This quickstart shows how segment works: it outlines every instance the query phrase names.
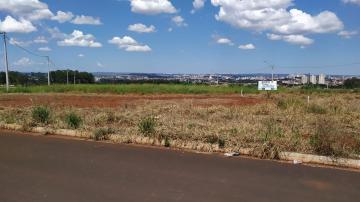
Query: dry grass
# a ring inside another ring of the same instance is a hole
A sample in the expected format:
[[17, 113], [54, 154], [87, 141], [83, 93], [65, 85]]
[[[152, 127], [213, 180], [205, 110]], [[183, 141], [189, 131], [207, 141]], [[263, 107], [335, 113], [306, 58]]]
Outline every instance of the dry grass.
[[[123, 106], [115, 109], [93, 108], [84, 109], [72, 108], [52, 107], [48, 127], [55, 128], [69, 128], [65, 120], [66, 114], [75, 113], [81, 118], [82, 123], [77, 130], [94, 132], [99, 128], [111, 128], [111, 137], [119, 142], [131, 142], [140, 143], [146, 138], [151, 138], [167, 146], [177, 145], [181, 144], [185, 147], [208, 151], [219, 149], [226, 151], [236, 151], [242, 148], [254, 148], [254, 155], [264, 158], [277, 158], [278, 151], [289, 151], [321, 154], [330, 156], [357, 157], [360, 153], [360, 100], [358, 94], [316, 95], [311, 95], [311, 103], [307, 104], [307, 95], [301, 94], [276, 94], [270, 102], [251, 106], [216, 106], [206, 107], [193, 105], [191, 100], [175, 101], [150, 101], [140, 105]], [[1, 122], [6, 123], [17, 123], [26, 128], [34, 126], [31, 119], [31, 108], [14, 109], [10, 108], [4, 108], [0, 110]], [[198, 146], [188, 146], [194, 143]]]

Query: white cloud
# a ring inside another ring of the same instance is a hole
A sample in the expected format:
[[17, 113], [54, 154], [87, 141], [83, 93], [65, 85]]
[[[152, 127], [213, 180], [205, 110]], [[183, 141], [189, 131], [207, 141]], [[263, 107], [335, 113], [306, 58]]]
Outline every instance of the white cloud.
[[13, 45], [16, 45], [25, 46], [25, 47], [30, 45], [31, 43], [32, 45], [32, 41], [20, 41], [14, 38], [10, 38], [9, 43]]
[[345, 3], [347, 3], [360, 5], [360, 0], [341, 0]]
[[358, 31], [348, 31], [344, 30], [340, 32], [337, 34], [343, 38], [348, 39], [349, 39], [356, 35], [358, 35]]
[[102, 44], [98, 42], [95, 41], [95, 37], [93, 35], [89, 34], [85, 34], [81, 31], [77, 30], [74, 30], [72, 34], [68, 36], [63, 40], [62, 41], [58, 41], [58, 45], [61, 46], [73, 46], [86, 47], [97, 48], [102, 47]]
[[191, 12], [191, 13], [195, 13], [195, 11], [200, 9], [204, 7], [206, 0], [194, 0], [193, 3], [193, 7], [194, 7], [192, 11]]
[[58, 27], [53, 27], [55, 28], [48, 28], [47, 30], [51, 36], [51, 38], [56, 39], [63, 39], [67, 37], [67, 34], [61, 32]]
[[220, 44], [224, 44], [232, 46], [234, 45], [232, 41], [230, 39], [226, 38], [218, 38], [216, 41], [216, 43]]
[[85, 55], [83, 54], [78, 54], [78, 57], [85, 57]]
[[131, 31], [141, 33], [147, 33], [156, 32], [156, 30], [155, 26], [152, 25], [148, 26], [145, 25], [140, 23], [135, 24], [131, 25], [128, 26], [128, 30]]
[[53, 17], [53, 13], [48, 9], [48, 5], [45, 3], [41, 2], [38, 0], [0, 0], [0, 10], [8, 12], [15, 16], [23, 18], [30, 21], [37, 20], [45, 19], [49, 19]]
[[56, 16], [54, 16], [50, 19], [58, 21], [60, 23], [62, 23], [72, 20], [74, 16], [72, 12], [68, 12], [58, 11]]
[[188, 26], [186, 22], [185, 24], [185, 21], [183, 17], [179, 16], [175, 16], [172, 18], [172, 22], [173, 22], [179, 27], [184, 27]]
[[132, 38], [128, 36], [123, 36], [125, 37], [112, 37], [114, 38], [108, 41], [111, 44], [117, 45], [118, 47], [119, 48], [129, 52], [148, 52], [152, 50], [148, 45], [144, 45], [139, 43], [135, 40]]
[[0, 19], [0, 31], [5, 32], [9, 32], [24, 33], [28, 33], [36, 31], [37, 29], [30, 21], [23, 19], [25, 18], [20, 18], [20, 20], [19, 21], [10, 16], [7, 16], [4, 21], [1, 21]]
[[310, 45], [314, 43], [314, 40], [306, 37], [302, 35], [283, 35], [271, 34], [267, 34], [267, 37], [271, 40], [282, 40], [284, 41], [292, 44], [305, 46]]
[[48, 43], [48, 41], [44, 36], [40, 36], [36, 38], [35, 38], [33, 42], [39, 44], [44, 44]]
[[48, 47], [41, 47], [37, 49], [40, 51], [47, 52], [52, 51], [52, 49]]
[[90, 16], [80, 15], [82, 16], [76, 16], [71, 22], [71, 23], [81, 25], [79, 24], [95, 25], [101, 25], [102, 23], [100, 19], [101, 18], [97, 18]]
[[178, 12], [169, 0], [130, 0], [131, 7], [131, 11], [135, 13], [145, 14], [150, 15], [154, 15], [163, 13], [167, 13], [172, 14]]
[[239, 48], [243, 50], [252, 50], [256, 48], [253, 44], [249, 43], [251, 44], [240, 45]]
[[295, 34], [318, 33], [326, 33], [338, 31], [343, 29], [343, 23], [335, 14], [329, 11], [324, 11], [314, 16], [294, 8], [287, 10], [292, 5], [294, 0], [218, 0], [211, 0], [213, 5], [221, 8], [215, 17], [219, 21], [225, 22], [237, 28], [259, 31], [264, 31], [269, 30], [276, 33], [291, 35]]
[[203, 8], [206, 0], [194, 0], [193, 3], [193, 5], [194, 9], [198, 9]]
[[17, 61], [16, 60], [13, 64], [16, 66], [28, 66], [33, 64], [33, 63], [30, 59], [26, 57], [23, 57]]

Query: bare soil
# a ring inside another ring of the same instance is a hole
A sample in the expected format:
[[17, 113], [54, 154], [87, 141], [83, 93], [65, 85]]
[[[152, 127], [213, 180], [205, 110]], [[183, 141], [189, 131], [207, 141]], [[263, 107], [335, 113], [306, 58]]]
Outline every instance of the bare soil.
[[106, 108], [113, 108], [125, 105], [131, 105], [144, 104], [148, 101], [176, 101], [180, 102], [186, 100], [191, 100], [194, 105], [207, 107], [212, 106], [232, 106], [253, 105], [266, 102], [266, 100], [262, 98], [254, 96], [252, 97], [243, 97], [239, 95], [182, 95], [184, 94], [172, 95], [161, 94], [155, 95], [108, 95], [86, 94], [81, 95], [71, 94], [4, 94], [0, 96], [0, 107], [27, 107], [35, 105], [46, 105], [60, 107], [68, 107], [89, 108], [93, 107]]

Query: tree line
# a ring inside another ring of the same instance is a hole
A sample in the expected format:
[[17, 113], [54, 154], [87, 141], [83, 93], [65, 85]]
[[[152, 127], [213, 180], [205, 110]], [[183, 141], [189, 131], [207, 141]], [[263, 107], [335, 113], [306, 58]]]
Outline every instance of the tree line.
[[[86, 72], [82, 72], [76, 71], [59, 70], [50, 72], [50, 80], [52, 84], [66, 84], [69, 80], [69, 83], [74, 83], [88, 84], [95, 83], [95, 79], [93, 74]], [[37, 85], [46, 85], [48, 82], [48, 74], [39, 72], [37, 73], [32, 72], [30, 73], [25, 73], [13, 71], [9, 71], [9, 81], [11, 85], [20, 85], [24, 86]], [[0, 83], [5, 85], [6, 81], [6, 77], [5, 72], [0, 72]]]
[[356, 77], [349, 79], [345, 80], [344, 85], [344, 87], [349, 89], [360, 88], [360, 79], [358, 78], [354, 78]]

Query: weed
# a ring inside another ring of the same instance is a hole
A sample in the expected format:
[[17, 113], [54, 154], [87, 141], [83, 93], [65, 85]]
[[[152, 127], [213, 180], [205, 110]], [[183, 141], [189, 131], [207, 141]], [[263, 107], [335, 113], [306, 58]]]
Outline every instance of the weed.
[[37, 123], [44, 124], [48, 124], [50, 119], [50, 110], [46, 107], [42, 106], [38, 106], [34, 108], [33, 108], [32, 112], [32, 116], [33, 120]]
[[150, 136], [154, 134], [157, 122], [156, 124], [156, 120], [153, 116], [150, 116], [142, 118], [138, 124], [138, 128], [139, 132], [145, 136]]
[[8, 112], [2, 115], [2, 120], [7, 124], [11, 124], [16, 123], [16, 119], [17, 119], [14, 113], [12, 112]]
[[277, 107], [280, 109], [285, 110], [291, 107], [294, 107], [303, 106], [303, 104], [300, 100], [293, 98], [290, 98], [286, 99], [281, 99], [277, 101]]
[[315, 152], [320, 155], [335, 156], [339, 155], [339, 151], [336, 151], [335, 145], [338, 140], [339, 142], [339, 138], [337, 140], [338, 132], [335, 127], [334, 128], [335, 123], [329, 120], [323, 118], [318, 120], [317, 120], [315, 133], [310, 136], [310, 144]]
[[79, 116], [73, 112], [72, 112], [68, 114], [67, 114], [65, 118], [65, 121], [69, 128], [75, 129], [79, 128], [80, 124], [81, 126], [82, 120], [80, 116]]
[[265, 142], [269, 142], [271, 139], [276, 138], [280, 138], [283, 136], [283, 132], [282, 130], [278, 125], [277, 121], [273, 118], [268, 118], [270, 119], [266, 119], [263, 124], [263, 128], [261, 132], [263, 135], [262, 139], [264, 143]]
[[165, 138], [165, 142], [164, 146], [166, 147], [170, 147], [171, 146], [170, 142], [170, 138], [166, 136]]
[[220, 137], [217, 135], [210, 135], [206, 137], [206, 142], [212, 144], [218, 144], [219, 148], [224, 148], [225, 146], [225, 140], [221, 137]]

